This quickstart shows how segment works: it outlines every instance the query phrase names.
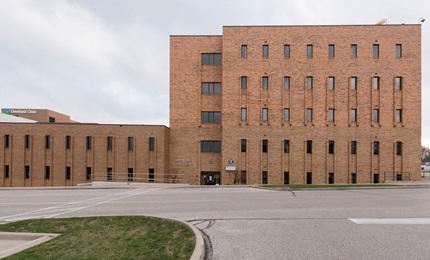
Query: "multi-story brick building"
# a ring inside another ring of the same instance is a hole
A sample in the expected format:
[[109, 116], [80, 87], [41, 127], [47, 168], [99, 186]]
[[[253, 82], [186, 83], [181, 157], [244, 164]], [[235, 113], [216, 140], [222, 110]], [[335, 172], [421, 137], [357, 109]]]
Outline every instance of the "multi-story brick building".
[[223, 28], [223, 36], [171, 36], [170, 65], [170, 167], [189, 176], [189, 182], [196, 184], [223, 184], [244, 183], [248, 184], [311, 183], [369, 183], [405, 179], [418, 180], [420, 176], [421, 102], [421, 25], [355, 25], [346, 26], [228, 26]]
[[373, 183], [395, 180], [420, 180], [421, 121], [421, 25], [352, 25], [345, 26], [228, 26], [223, 28], [223, 36], [171, 36], [170, 59], [170, 129], [164, 126], [82, 124], [71, 121], [68, 116], [47, 110], [21, 109], [2, 110], [9, 114], [16, 113], [39, 122], [12, 120], [0, 123], [0, 186], [55, 186], [74, 185], [95, 180], [112, 180], [154, 182], [174, 181], [195, 184], [226, 184], [341, 183]]

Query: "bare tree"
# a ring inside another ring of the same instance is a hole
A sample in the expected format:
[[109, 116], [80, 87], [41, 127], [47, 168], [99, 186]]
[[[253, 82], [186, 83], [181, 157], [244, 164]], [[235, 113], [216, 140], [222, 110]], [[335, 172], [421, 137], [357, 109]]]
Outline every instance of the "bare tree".
[[424, 162], [430, 162], [430, 148], [423, 146], [422, 147], [421, 160]]

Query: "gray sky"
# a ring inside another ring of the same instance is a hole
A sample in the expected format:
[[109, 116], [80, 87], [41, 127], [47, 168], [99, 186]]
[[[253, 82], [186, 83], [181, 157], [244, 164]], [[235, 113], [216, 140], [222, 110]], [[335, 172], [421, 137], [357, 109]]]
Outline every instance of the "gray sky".
[[[423, 104], [430, 99], [430, 79], [428, 71], [430, 66], [430, 0], [264, 0], [260, 1], [208, 0], [97, 0], [27, 0], [0, 0], [0, 108], [46, 108], [70, 115], [75, 120], [81, 122], [151, 124], [169, 124], [169, 35], [221, 35], [223, 25], [304, 25], [373, 24], [387, 17], [389, 24], [415, 24], [421, 16], [428, 19], [422, 26], [422, 86]], [[422, 121], [423, 144], [430, 146], [430, 106], [423, 106]]]

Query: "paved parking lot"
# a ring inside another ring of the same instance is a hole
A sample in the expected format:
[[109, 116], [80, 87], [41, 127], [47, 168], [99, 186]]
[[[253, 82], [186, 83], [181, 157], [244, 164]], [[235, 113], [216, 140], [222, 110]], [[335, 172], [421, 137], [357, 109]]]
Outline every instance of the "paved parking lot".
[[296, 192], [263, 190], [254, 188], [194, 187], [171, 188], [151, 186], [129, 189], [81, 189], [37, 190], [0, 190], [0, 222], [16, 221], [20, 219], [46, 217], [68, 217], [108, 215], [147, 215], [173, 218], [191, 222], [209, 237], [213, 250], [209, 252], [209, 259], [427, 259], [430, 254], [430, 188], [329, 190], [295, 191]]

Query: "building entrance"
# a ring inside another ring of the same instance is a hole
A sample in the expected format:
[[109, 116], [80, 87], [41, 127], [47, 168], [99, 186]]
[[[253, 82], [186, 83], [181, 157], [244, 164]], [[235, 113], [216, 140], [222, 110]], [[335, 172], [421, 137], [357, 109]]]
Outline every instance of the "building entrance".
[[220, 172], [201, 172], [201, 180], [200, 184], [203, 185], [213, 185], [220, 184], [221, 182], [221, 176]]

